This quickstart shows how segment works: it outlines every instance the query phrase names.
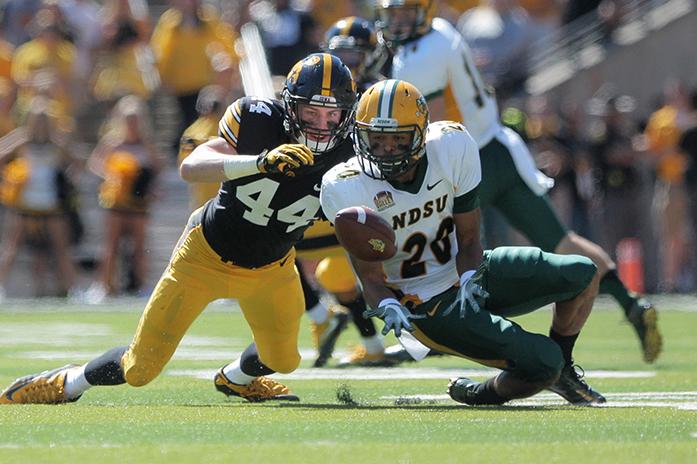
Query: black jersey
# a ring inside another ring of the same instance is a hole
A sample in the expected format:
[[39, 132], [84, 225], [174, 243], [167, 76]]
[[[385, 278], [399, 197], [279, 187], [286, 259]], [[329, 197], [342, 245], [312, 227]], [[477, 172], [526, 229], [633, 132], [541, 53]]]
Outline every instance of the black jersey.
[[[203, 233], [210, 246], [225, 260], [246, 268], [260, 267], [282, 258], [302, 236], [306, 228], [320, 215], [319, 193], [322, 175], [333, 166], [350, 158], [354, 153], [351, 141], [348, 137], [331, 150], [315, 157], [315, 164], [295, 170], [295, 177], [288, 177], [281, 174], [258, 174], [224, 182], [217, 197], [209, 201], [204, 207], [203, 220]], [[285, 143], [292, 143], [284, 128], [284, 111], [282, 103], [275, 100], [244, 97], [229, 106], [219, 125], [219, 134], [241, 154], [255, 155]]]

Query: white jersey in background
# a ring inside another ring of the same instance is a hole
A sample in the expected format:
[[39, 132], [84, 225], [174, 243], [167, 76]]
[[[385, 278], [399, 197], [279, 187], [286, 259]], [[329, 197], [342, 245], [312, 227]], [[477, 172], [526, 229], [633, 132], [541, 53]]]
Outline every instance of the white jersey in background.
[[480, 184], [481, 170], [476, 143], [461, 124], [449, 122], [436, 122], [428, 126], [426, 136], [426, 152], [417, 169], [417, 173], [426, 166], [424, 178], [420, 180], [419, 175], [409, 187], [414, 187], [415, 193], [396, 188], [387, 181], [372, 179], [363, 173], [356, 157], [333, 168], [323, 176], [320, 200], [324, 214], [332, 223], [338, 210], [353, 206], [366, 206], [374, 210], [391, 225], [395, 231], [398, 251], [395, 256], [383, 263], [387, 285], [398, 288], [406, 295], [413, 295], [424, 301], [446, 290], [458, 281], [456, 265], [457, 244], [453, 220], [454, 199], [470, 192]]
[[458, 31], [448, 22], [440, 18], [433, 18], [431, 31], [419, 38], [397, 48], [393, 61], [390, 77], [407, 81], [418, 88], [427, 100], [442, 94], [445, 98], [446, 112], [446, 119], [463, 123], [480, 148], [487, 144], [501, 128], [495, 97], [487, 90], [473, 60], [471, 51]]

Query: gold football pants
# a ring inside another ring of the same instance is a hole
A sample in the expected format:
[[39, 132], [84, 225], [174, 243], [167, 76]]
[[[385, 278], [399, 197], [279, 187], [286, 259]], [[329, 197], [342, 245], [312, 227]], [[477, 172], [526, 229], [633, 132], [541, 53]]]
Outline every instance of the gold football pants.
[[289, 373], [296, 369], [300, 361], [297, 345], [300, 319], [304, 311], [304, 299], [298, 274], [294, 265], [295, 251], [291, 250], [283, 259], [257, 269], [247, 269], [223, 262], [205, 240], [200, 222], [200, 212], [196, 211], [192, 215], [166, 270], [154, 290], [142, 315], [134, 338], [122, 359], [122, 366], [126, 381], [133, 386], [145, 385], [158, 375], [172, 356], [188, 328], [209, 303], [217, 299], [234, 298], [238, 300], [243, 314], [252, 331], [261, 362], [276, 372]]

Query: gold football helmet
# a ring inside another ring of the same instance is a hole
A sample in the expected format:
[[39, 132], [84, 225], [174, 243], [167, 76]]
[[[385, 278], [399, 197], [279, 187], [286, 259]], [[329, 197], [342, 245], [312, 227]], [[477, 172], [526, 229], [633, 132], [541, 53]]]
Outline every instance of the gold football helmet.
[[[416, 87], [406, 81], [391, 79], [378, 82], [365, 91], [359, 101], [354, 129], [354, 141], [357, 156], [362, 169], [369, 177], [376, 179], [395, 179], [407, 172], [421, 159], [425, 152], [425, 134], [429, 119], [429, 113], [425, 98]], [[380, 147], [383, 136], [391, 136], [393, 141], [399, 139], [390, 150]]]
[[422, 36], [429, 32], [434, 15], [435, 9], [434, 0], [377, 0], [375, 4], [376, 24], [378, 39], [391, 45], [397, 45]]

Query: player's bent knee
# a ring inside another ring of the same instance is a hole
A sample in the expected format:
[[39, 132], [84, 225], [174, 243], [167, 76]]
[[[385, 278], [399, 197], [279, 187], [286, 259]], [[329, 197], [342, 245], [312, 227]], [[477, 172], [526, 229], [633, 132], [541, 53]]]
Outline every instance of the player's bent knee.
[[575, 287], [576, 292], [580, 293], [588, 287], [595, 276], [598, 269], [591, 259], [578, 255], [570, 255], [566, 258], [570, 261], [561, 267], [561, 272], [566, 281], [571, 285]]
[[145, 386], [157, 377], [161, 371], [161, 369], [154, 369], [141, 366], [134, 366], [124, 372], [124, 376], [126, 381], [130, 386], [137, 387]]
[[531, 382], [537, 383], [544, 387], [549, 386], [557, 380], [561, 372], [564, 362], [561, 350], [557, 343], [548, 337], [536, 334], [527, 340], [524, 355], [516, 363], [516, 369], [520, 376]]

